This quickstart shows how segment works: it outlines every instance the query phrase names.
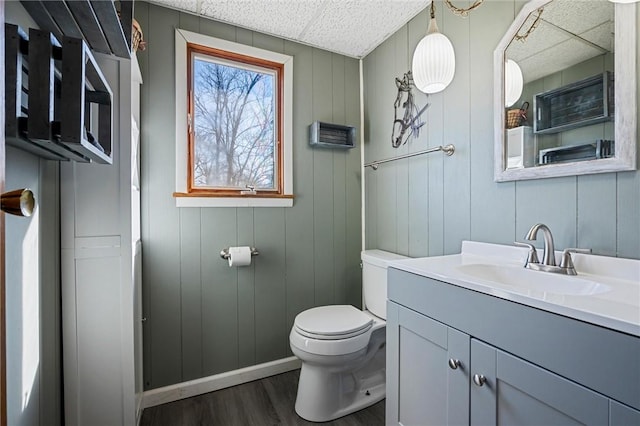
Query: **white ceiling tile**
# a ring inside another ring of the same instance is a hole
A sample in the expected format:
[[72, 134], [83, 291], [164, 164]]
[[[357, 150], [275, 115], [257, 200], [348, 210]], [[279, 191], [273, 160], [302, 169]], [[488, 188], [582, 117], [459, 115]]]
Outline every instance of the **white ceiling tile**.
[[[365, 56], [430, 4], [430, 0], [150, 0], [154, 3], [194, 13], [241, 27], [304, 43], [316, 47], [358, 58]], [[543, 52], [567, 39], [567, 34], [553, 28], [553, 24], [561, 25], [568, 31], [582, 36], [593, 43], [606, 48], [612, 27], [613, 17], [613, 5], [607, 0], [557, 0], [544, 7], [543, 17], [544, 21], [533, 31], [525, 43], [514, 42], [509, 48], [508, 57], [520, 62], [539, 52]], [[523, 25], [521, 33], [526, 31], [532, 23], [532, 18]]]
[[153, 3], [169, 7], [175, 9], [194, 13], [198, 13], [198, 6], [199, 0], [153, 0], [152, 3]]
[[269, 34], [289, 39], [297, 39], [306, 26], [319, 12], [323, 6], [323, 1], [266, 0], [221, 0], [219, 1], [202, 1], [200, 10], [200, 14], [222, 21]]
[[330, 0], [318, 19], [312, 22], [302, 37], [303, 41], [311, 45], [320, 46], [332, 51], [356, 57], [362, 57], [371, 51], [427, 6], [431, 0], [393, 0], [346, 0], [342, 1]]
[[427, 6], [431, 0], [151, 0], [151, 2], [169, 7], [194, 13], [241, 27], [297, 41], [324, 49], [358, 58], [365, 56]]

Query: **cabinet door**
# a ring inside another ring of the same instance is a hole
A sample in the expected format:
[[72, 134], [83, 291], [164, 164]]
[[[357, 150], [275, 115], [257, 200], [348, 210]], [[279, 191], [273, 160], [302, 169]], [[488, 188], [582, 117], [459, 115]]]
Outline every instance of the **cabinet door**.
[[386, 408], [387, 424], [418, 425], [468, 425], [469, 421], [469, 336], [394, 303], [389, 302], [387, 314], [387, 404]]
[[608, 424], [609, 402], [607, 398], [550, 372], [471, 338], [471, 423], [475, 425], [494, 425], [498, 424], [519, 425], [604, 425]]

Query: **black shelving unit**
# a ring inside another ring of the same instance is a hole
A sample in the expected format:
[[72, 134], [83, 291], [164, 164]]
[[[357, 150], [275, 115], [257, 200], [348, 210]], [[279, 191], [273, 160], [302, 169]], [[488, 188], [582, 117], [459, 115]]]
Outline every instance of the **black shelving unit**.
[[6, 115], [5, 133], [8, 144], [47, 159], [61, 161], [93, 162], [112, 164], [112, 125], [113, 119], [112, 92], [88, 47], [82, 39], [63, 36], [61, 44], [50, 31], [30, 29], [28, 34], [16, 25], [5, 24], [6, 44], [5, 49], [6, 79], [5, 83]]
[[129, 58], [131, 54], [131, 39], [133, 16], [133, 1], [85, 0], [46, 0], [42, 1], [28, 0], [22, 0], [21, 3], [26, 10], [42, 30], [51, 32], [58, 40], [62, 40], [64, 36], [84, 39], [92, 51], [101, 53], [110, 54], [124, 58]]

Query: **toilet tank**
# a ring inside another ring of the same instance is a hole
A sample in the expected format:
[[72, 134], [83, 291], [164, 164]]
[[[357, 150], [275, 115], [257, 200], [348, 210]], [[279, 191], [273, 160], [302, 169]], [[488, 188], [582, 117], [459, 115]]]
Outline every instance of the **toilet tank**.
[[361, 252], [362, 267], [363, 271], [362, 275], [363, 283], [364, 308], [378, 317], [386, 319], [387, 283], [387, 268], [390, 261], [405, 259], [408, 257], [393, 253], [375, 249], [376, 250], [366, 250]]

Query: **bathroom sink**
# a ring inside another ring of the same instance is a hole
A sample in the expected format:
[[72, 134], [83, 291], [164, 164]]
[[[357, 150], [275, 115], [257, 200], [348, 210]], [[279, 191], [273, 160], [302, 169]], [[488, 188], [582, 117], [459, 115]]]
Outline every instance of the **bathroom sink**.
[[605, 284], [575, 276], [571, 276], [535, 271], [515, 266], [477, 263], [475, 264], [463, 264], [456, 267], [459, 272], [472, 278], [493, 283], [505, 287], [527, 291], [536, 291], [561, 295], [583, 296], [604, 293], [610, 291], [610, 287]]
[[[392, 268], [493, 296], [634, 335], [640, 337], [640, 260], [619, 258], [589, 254], [571, 254], [578, 275], [571, 276], [523, 268], [529, 252], [529, 248], [469, 241], [463, 241], [461, 252], [457, 254], [407, 259], [392, 262]], [[556, 264], [561, 260], [562, 252], [556, 252]]]

